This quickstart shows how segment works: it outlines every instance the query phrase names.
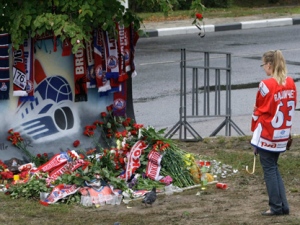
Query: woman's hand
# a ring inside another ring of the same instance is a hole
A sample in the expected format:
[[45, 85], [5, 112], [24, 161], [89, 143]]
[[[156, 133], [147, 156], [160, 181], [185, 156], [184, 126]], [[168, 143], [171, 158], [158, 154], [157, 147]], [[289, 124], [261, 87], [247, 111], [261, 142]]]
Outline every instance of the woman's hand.
[[253, 113], [254, 112], [258, 109], [257, 108], [256, 105], [254, 105]]

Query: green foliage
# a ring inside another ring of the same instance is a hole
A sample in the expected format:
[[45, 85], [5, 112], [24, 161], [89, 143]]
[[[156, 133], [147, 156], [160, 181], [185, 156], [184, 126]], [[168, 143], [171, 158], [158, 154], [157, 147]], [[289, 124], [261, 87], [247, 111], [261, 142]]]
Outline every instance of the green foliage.
[[203, 5], [204, 3], [205, 7], [214, 8], [212, 7], [217, 8], [228, 8], [233, 5], [233, 0], [203, 0]]
[[31, 176], [29, 181], [25, 183], [20, 183], [13, 185], [10, 186], [9, 191], [11, 198], [15, 199], [23, 197], [28, 199], [30, 198], [35, 199], [39, 199], [40, 197], [40, 192], [50, 192], [51, 188], [48, 187], [46, 183], [46, 179], [47, 175], [42, 173], [38, 174], [36, 174], [32, 176]]
[[52, 1], [28, 0], [18, 1], [20, 0], [11, 0], [9, 1], [4, 1], [0, 10], [1, 19], [0, 22], [0, 29], [11, 34], [12, 43], [16, 49], [21, 43], [22, 45], [24, 39], [28, 37], [29, 33], [33, 37], [47, 33], [52, 33], [63, 41], [66, 38], [70, 38], [71, 42], [73, 45], [73, 53], [77, 52], [79, 48], [83, 47], [83, 40], [88, 41], [90, 40], [92, 30], [100, 27], [108, 32], [112, 35], [117, 35], [115, 28], [115, 23], [125, 24], [127, 26], [132, 23], [134, 24], [134, 28], [137, 32], [140, 28], [141, 19], [134, 15], [130, 10], [126, 10], [124, 6], [117, 0], [70, 0], [68, 1], [54, 0], [52, 6]]
[[163, 12], [164, 16], [168, 16], [172, 11], [177, 10], [186, 10], [191, 9], [195, 11], [203, 11], [204, 7], [201, 3], [201, 0], [151, 0], [147, 1], [139, 0], [131, 0], [130, 2], [129, 0], [129, 5], [132, 10], [137, 13], [148, 12], [146, 13], [153, 12]]
[[[60, 0], [1, 0], [2, 6], [0, 9], [0, 29], [11, 34], [11, 39], [15, 48], [18, 48], [28, 36], [35, 37], [38, 35], [53, 34], [63, 40], [69, 38], [73, 47], [72, 52], [76, 53], [78, 49], [84, 47], [84, 41], [89, 41], [92, 35], [92, 30], [96, 29], [100, 27], [109, 33], [114, 38], [117, 34], [115, 23], [124, 24], [126, 28], [132, 23], [135, 31], [141, 33], [140, 26], [143, 20], [129, 9], [127, 9], [120, 3], [124, 0]], [[137, 5], [136, 8], [145, 7], [149, 13], [149, 9], [162, 11], [166, 17], [172, 10], [180, 8], [179, 3], [186, 2], [182, 0], [152, 0], [148, 1], [138, 0], [131, 0], [131, 6]], [[192, 7], [196, 10], [204, 9], [200, 0], [188, 0], [192, 3]]]

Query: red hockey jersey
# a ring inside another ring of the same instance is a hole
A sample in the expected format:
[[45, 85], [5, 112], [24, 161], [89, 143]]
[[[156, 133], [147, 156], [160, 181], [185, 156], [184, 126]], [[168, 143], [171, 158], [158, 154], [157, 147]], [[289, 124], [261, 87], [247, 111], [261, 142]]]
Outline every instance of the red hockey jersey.
[[283, 152], [285, 151], [292, 125], [292, 121], [297, 100], [297, 93], [295, 83], [291, 77], [287, 77], [286, 80], [285, 85], [279, 85], [275, 79], [273, 78], [266, 79], [260, 82], [258, 91], [256, 97], [256, 102], [255, 104], [256, 108], [252, 116], [251, 130], [253, 133], [251, 144], [256, 147], [269, 151], [278, 152]]

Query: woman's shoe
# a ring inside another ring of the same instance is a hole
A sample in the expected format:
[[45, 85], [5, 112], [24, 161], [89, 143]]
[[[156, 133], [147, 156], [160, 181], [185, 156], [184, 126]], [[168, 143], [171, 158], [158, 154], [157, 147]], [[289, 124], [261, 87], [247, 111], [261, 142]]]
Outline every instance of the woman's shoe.
[[284, 215], [282, 214], [277, 214], [273, 212], [269, 209], [269, 210], [266, 211], [261, 213], [261, 215], [266, 216], [273, 216]]

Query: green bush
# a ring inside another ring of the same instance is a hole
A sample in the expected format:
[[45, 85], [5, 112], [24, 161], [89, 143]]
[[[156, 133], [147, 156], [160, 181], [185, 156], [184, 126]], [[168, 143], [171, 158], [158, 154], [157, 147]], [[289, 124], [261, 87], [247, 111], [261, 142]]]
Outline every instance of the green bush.
[[178, 5], [178, 10], [190, 10], [191, 5], [193, 0], [178, 0], [179, 6]]
[[[163, 6], [159, 4], [155, 1], [151, 0], [130, 0], [129, 3], [129, 8], [133, 11], [138, 13], [149, 12], [161, 12]], [[190, 10], [193, 0], [171, 0], [169, 1], [165, 1], [169, 3], [167, 4], [172, 4], [172, 9], [173, 11], [180, 10]]]
[[132, 0], [130, 1], [129, 2], [129, 7], [132, 11], [137, 12], [159, 12], [160, 10], [160, 5], [156, 4], [157, 5], [153, 5], [152, 1], [140, 1]]
[[228, 8], [232, 6], [233, 4], [233, 0], [202, 0], [202, 5], [203, 3], [206, 8]]

